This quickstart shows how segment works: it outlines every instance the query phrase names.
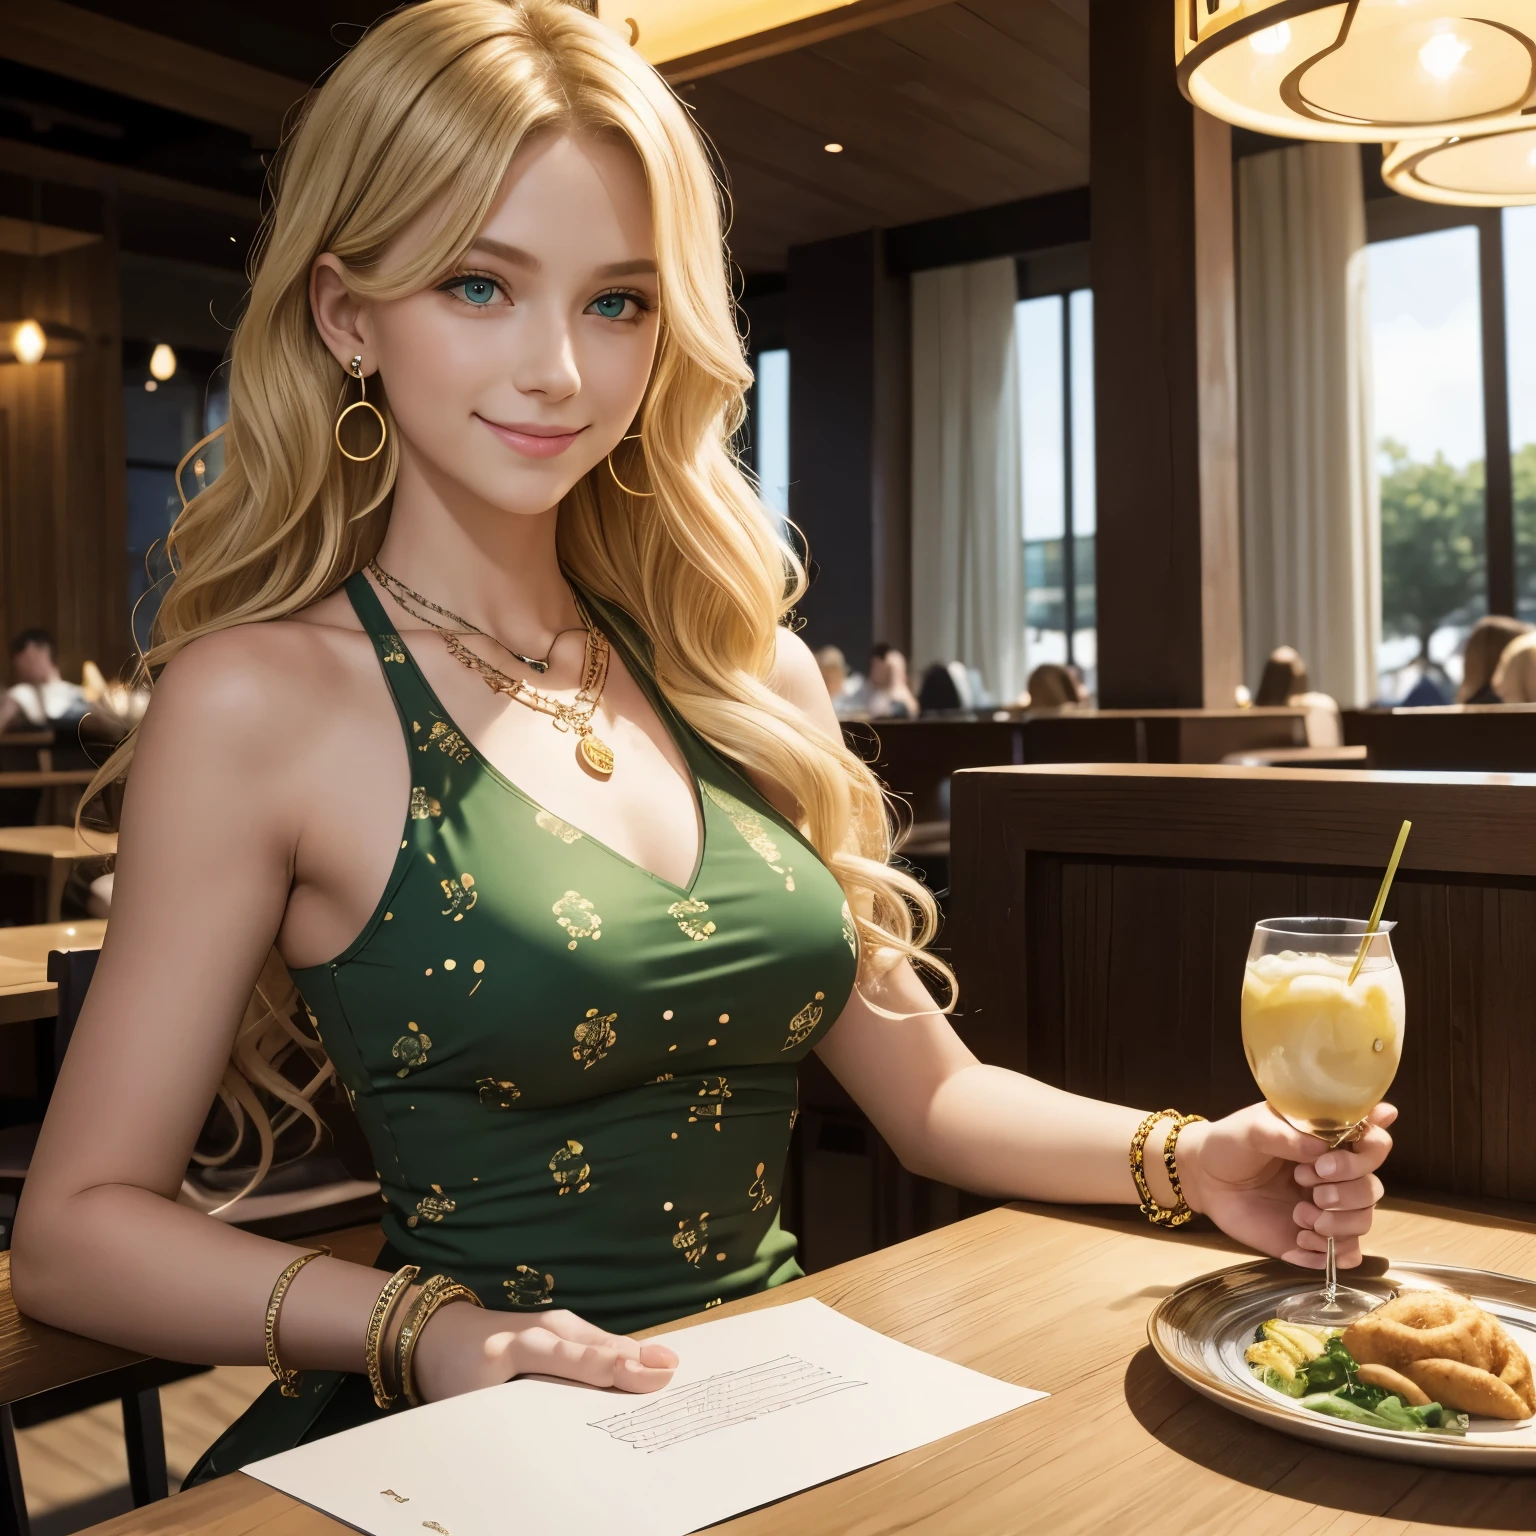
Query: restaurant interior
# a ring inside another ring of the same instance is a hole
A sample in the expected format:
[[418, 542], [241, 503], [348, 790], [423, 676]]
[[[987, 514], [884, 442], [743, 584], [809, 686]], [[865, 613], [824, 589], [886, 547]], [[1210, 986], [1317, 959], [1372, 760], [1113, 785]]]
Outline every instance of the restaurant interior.
[[[850, 743], [886, 786], [899, 861], [938, 901], [937, 950], [959, 979], [955, 1029], [977, 1057], [1075, 1093], [1222, 1116], [1255, 1098], [1239, 1015], [1254, 923], [1278, 913], [1368, 915], [1402, 823], [1413, 824], [1389, 896], [1409, 1021], [1392, 1098], [1401, 1113], [1369, 1255], [1488, 1267], [1536, 1289], [1536, 1027], [1536, 5], [1505, 0], [598, 0], [590, 9], [661, 72], [707, 139], [729, 196], [729, 257], [752, 386], [736, 449], [770, 520], [808, 555], [811, 584], [793, 612]], [[0, 16], [0, 633], [7, 645], [0, 737], [0, 1234], [5, 1246], [43, 1116], [109, 924], [121, 783], [91, 783], [150, 705], [139, 661], [172, 571], [165, 540], [182, 506], [221, 474], [230, 338], [247, 296], [269, 165], [304, 98], [393, 6], [383, 0], [32, 0]], [[1209, 1223], [1170, 1235], [1120, 1211], [1013, 1206], [910, 1172], [815, 1054], [804, 1061], [780, 1207], [816, 1296], [919, 1347], [1051, 1390], [1078, 1428], [1058, 1444], [997, 1421], [929, 1464], [909, 1455], [740, 1518], [740, 1530], [1150, 1530], [1177, 1505], [1183, 1531], [1267, 1530], [1336, 1510], [1352, 1531], [1530, 1529], [1528, 1479], [1367, 1462], [1296, 1442], [1198, 1397], [1146, 1346], [1146, 1312], [1181, 1284], [1242, 1254]], [[266, 1369], [146, 1359], [27, 1320], [0, 1258], [0, 1532], [333, 1529], [327, 1518], [237, 1476], [178, 1495], [192, 1461], [272, 1380]], [[180, 1199], [257, 1234], [364, 1255], [377, 1248], [378, 1178], [345, 1092], [328, 1087], [320, 1147], [295, 1130], [261, 1185], [230, 1206], [242, 1169], [202, 1156]], [[1036, 1307], [1029, 1349], [1009, 1331]]]

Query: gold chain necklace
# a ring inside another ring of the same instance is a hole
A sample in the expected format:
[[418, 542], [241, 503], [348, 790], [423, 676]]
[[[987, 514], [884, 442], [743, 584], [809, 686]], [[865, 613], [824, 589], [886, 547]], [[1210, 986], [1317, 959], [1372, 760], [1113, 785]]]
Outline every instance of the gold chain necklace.
[[[550, 717], [556, 730], [576, 732], [579, 761], [594, 774], [607, 778], [616, 766], [613, 749], [593, 733], [592, 721], [606, 682], [610, 653], [609, 641], [591, 623], [579, 598], [577, 602], [584, 621], [587, 639], [582, 681], [575, 700], [570, 704], [546, 694], [522, 679], [513, 678], [468, 648], [458, 633], [414, 608], [410, 602], [402, 602], [397, 587], [424, 604], [428, 602], [382, 571], [375, 562], [370, 562], [369, 570], [387, 581], [386, 590], [405, 611], [439, 635], [453, 658], [468, 669], [478, 673], [489, 688]], [[448, 616], [447, 611], [430, 604], [433, 610]], [[470, 626], [474, 633], [493, 639], [483, 632]]]
[[421, 622], [431, 624], [422, 614], [411, 607], [412, 603], [425, 608], [459, 626], [462, 632], [478, 635], [507, 652], [524, 665], [541, 674], [548, 672], [554, 645], [562, 635], [590, 627], [589, 623], [556, 631], [543, 658], [535, 658], [524, 654], [480, 628], [464, 617], [439, 605], [405, 585], [400, 579], [387, 572], [374, 560], [369, 562], [368, 568], [389, 595]]

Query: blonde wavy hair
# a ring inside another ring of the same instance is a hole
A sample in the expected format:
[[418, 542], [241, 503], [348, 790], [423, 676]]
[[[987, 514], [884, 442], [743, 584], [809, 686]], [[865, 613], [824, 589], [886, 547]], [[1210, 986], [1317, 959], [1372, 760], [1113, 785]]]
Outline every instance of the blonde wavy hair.
[[[310, 267], [323, 251], [339, 258], [349, 289], [365, 299], [390, 300], [425, 288], [459, 260], [490, 212], [513, 156], [531, 135], [564, 131], [619, 134], [635, 149], [649, 183], [662, 296], [657, 358], [640, 416], [646, 470], [620, 468], [629, 484], [648, 471], [654, 498], [626, 495], [600, 465], [569, 492], [558, 510], [557, 549], [567, 575], [632, 616], [653, 644], [656, 682], [680, 715], [724, 755], [782, 785], [795, 799], [803, 832], [842, 885], [859, 928], [865, 978], [904, 955], [925, 964], [955, 990], [948, 967], [924, 951], [937, 926], [930, 892], [891, 862], [891, 823], [878, 781], [838, 737], [817, 731], [772, 688], [777, 629], [807, 586], [803, 565], [763, 509], [731, 448], [751, 379], [736, 323], [721, 223], [725, 199], [700, 133], [669, 87], [620, 37], [566, 0], [423, 0], [374, 26], [306, 102], [273, 167], [271, 204], [254, 252], [249, 303], [233, 337], [224, 472], [183, 508], [166, 541], [172, 572], [141, 667], [147, 681], [188, 644], [217, 631], [287, 616], [332, 592], [371, 558], [383, 538], [398, 459], [397, 433], [372, 463], [344, 462], [331, 438], [347, 382], [310, 318]], [[292, 982], [273, 956], [239, 1029], [219, 1093], [241, 1133], [248, 1116], [262, 1145], [255, 1185], [270, 1164], [275, 1129], [305, 1116], [321, 1134], [312, 1098], [330, 1074], [321, 1046], [302, 1029]], [[389, 244], [430, 205], [441, 205], [434, 239], [406, 264], [382, 266]], [[130, 737], [102, 769], [101, 784], [125, 774], [134, 748]], [[368, 395], [388, 415], [387, 389], [380, 380]], [[291, 1069], [295, 1051], [307, 1054], [307, 1082]]]

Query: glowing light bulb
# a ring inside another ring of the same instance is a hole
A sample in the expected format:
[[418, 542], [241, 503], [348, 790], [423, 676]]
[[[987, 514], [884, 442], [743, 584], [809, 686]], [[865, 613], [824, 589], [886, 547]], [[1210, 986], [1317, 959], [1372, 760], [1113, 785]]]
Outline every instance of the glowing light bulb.
[[844, 146], [838, 142], [827, 142], [823, 147], [825, 152], [832, 154], [838, 154], [843, 152]]
[[1262, 55], [1277, 55], [1282, 53], [1289, 47], [1291, 40], [1291, 30], [1288, 22], [1284, 21], [1256, 33], [1250, 38], [1250, 45], [1254, 51]]
[[11, 348], [18, 362], [27, 365], [34, 365], [40, 361], [46, 351], [47, 337], [39, 323], [29, 318], [16, 326], [11, 336]]
[[164, 382], [173, 377], [177, 367], [177, 359], [173, 350], [168, 344], [160, 343], [153, 349], [149, 363], [149, 370], [154, 379]]
[[1430, 38], [1419, 51], [1419, 59], [1422, 66], [1428, 73], [1440, 80], [1446, 80], [1459, 69], [1465, 57], [1471, 50], [1471, 44], [1464, 41], [1454, 32], [1441, 32]]

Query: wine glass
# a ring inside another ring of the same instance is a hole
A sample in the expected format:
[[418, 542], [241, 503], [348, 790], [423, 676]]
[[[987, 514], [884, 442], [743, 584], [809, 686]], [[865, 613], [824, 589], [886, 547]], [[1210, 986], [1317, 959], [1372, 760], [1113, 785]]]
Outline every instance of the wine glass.
[[[1295, 917], [1266, 919], [1256, 925], [1245, 973], [1241, 1013], [1244, 1049], [1252, 1074], [1270, 1106], [1296, 1128], [1334, 1148], [1358, 1139], [1371, 1110], [1384, 1098], [1399, 1065], [1405, 1021], [1403, 984], [1390, 941], [1394, 923], [1384, 922], [1369, 937], [1365, 920]], [[1287, 1298], [1276, 1311], [1281, 1320], [1341, 1328], [1379, 1305], [1380, 1298], [1338, 1284], [1334, 1239], [1327, 1238], [1324, 1288]], [[1357, 975], [1349, 981], [1363, 942], [1366, 950]]]

